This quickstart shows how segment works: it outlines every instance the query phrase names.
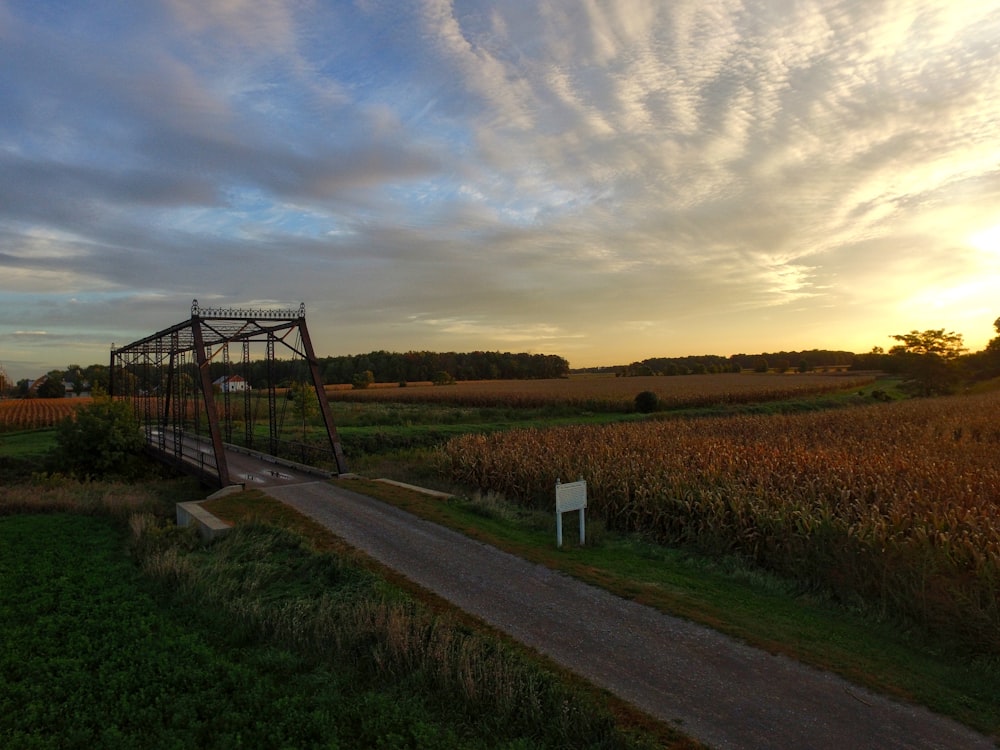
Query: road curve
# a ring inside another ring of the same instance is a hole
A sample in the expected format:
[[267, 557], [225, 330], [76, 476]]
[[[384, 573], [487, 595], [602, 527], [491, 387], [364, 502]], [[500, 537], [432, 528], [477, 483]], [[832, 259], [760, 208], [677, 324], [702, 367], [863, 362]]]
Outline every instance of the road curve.
[[662, 721], [673, 723], [683, 732], [717, 750], [864, 750], [997, 750], [992, 740], [922, 707], [896, 702], [849, 683], [841, 678], [753, 648], [707, 628], [653, 610], [473, 540], [370, 497], [321, 482], [262, 488], [269, 494], [324, 525], [348, 543], [475, 616]]

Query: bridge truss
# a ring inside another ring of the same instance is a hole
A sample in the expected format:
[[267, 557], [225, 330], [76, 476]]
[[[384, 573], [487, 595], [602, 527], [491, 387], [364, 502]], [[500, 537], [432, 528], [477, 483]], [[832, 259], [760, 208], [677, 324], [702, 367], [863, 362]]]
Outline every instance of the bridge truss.
[[[202, 308], [194, 299], [189, 319], [120, 348], [111, 348], [110, 396], [128, 400], [145, 433], [150, 448], [160, 457], [223, 487], [232, 484], [226, 456], [227, 446], [237, 445], [274, 456], [315, 464], [326, 461], [335, 466], [338, 474], [348, 470], [306, 324], [304, 303], [296, 310], [225, 308]], [[306, 415], [318, 408], [326, 434], [319, 443], [306, 439]], [[284, 419], [293, 399], [292, 411], [301, 422], [301, 440], [290, 440]], [[279, 351], [291, 359], [293, 371], [303, 378], [289, 394], [288, 363], [276, 356]], [[267, 435], [261, 434], [262, 408], [266, 408]], [[279, 364], [285, 386], [279, 389]]]

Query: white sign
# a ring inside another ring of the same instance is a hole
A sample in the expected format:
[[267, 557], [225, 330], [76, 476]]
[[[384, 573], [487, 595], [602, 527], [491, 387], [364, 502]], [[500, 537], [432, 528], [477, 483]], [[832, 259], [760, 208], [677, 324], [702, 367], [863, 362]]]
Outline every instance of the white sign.
[[562, 514], [566, 512], [579, 511], [579, 532], [581, 545], [585, 543], [585, 509], [587, 505], [587, 495], [586, 482], [581, 477], [579, 481], [563, 484], [557, 479], [556, 486], [556, 510], [557, 546], [562, 547]]

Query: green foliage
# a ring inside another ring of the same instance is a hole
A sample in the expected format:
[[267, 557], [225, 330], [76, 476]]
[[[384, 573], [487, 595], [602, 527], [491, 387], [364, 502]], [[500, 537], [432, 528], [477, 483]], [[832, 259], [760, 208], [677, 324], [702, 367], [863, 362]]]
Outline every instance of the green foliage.
[[437, 371], [434, 375], [432, 380], [433, 384], [438, 386], [443, 385], [451, 385], [456, 383], [455, 377], [446, 371]]
[[374, 373], [370, 370], [365, 370], [355, 374], [352, 379], [352, 387], [355, 389], [366, 389], [375, 382]]
[[91, 403], [76, 410], [75, 415], [67, 418], [57, 425], [55, 459], [60, 470], [71, 472], [80, 477], [97, 477], [115, 474], [128, 476], [138, 469], [138, 459], [145, 445], [145, 438], [127, 402], [113, 400], [107, 396], [97, 396]]
[[371, 370], [377, 382], [425, 382], [431, 380], [434, 372], [445, 371], [452, 373], [458, 380], [530, 379], [566, 377], [569, 372], [568, 360], [556, 355], [478, 351], [466, 353], [447, 352], [409, 351], [404, 353], [383, 351], [375, 351], [365, 354], [320, 358], [320, 365], [325, 383], [352, 383], [355, 373]]
[[54, 370], [48, 373], [43, 381], [38, 386], [36, 390], [36, 395], [40, 398], [62, 398], [66, 396], [66, 390], [63, 384], [63, 372]]
[[635, 410], [640, 413], [648, 414], [656, 411], [659, 406], [659, 397], [655, 392], [649, 391], [642, 391], [636, 395], [634, 400]]
[[319, 413], [319, 403], [314, 389], [310, 385], [296, 380], [290, 386], [287, 392], [287, 397], [292, 403], [292, 412], [298, 423], [304, 423]]
[[22, 481], [44, 470], [45, 460], [55, 446], [55, 429], [43, 429], [4, 434], [0, 439], [0, 485]]
[[891, 348], [889, 353], [897, 360], [899, 370], [908, 377], [902, 388], [913, 395], [924, 397], [947, 394], [954, 391], [961, 377], [957, 361], [965, 351], [962, 335], [942, 329], [930, 329], [922, 332], [914, 330], [909, 333], [893, 335], [892, 338], [902, 343]]
[[503, 645], [429, 616], [376, 576], [340, 558], [310, 552], [293, 533], [263, 526], [241, 527], [226, 540], [206, 549], [182, 532], [147, 523], [133, 523], [133, 532], [149, 539], [136, 547], [148, 576], [126, 555], [122, 526], [100, 516], [51, 514], [0, 518], [0, 706], [0, 747], [65, 748], [117, 747], [168, 748], [190, 747], [399, 748], [638, 748], [652, 745], [620, 735], [608, 712]]
[[963, 341], [963, 336], [954, 332], [945, 333], [945, 329], [931, 329], [921, 332], [914, 330], [906, 334], [898, 334], [890, 337], [902, 343], [889, 349], [891, 354], [898, 354], [933, 355], [948, 361], [954, 360], [966, 351]]
[[[325, 669], [282, 648], [247, 641], [244, 627], [222, 627], [193, 609], [171, 606], [168, 592], [143, 579], [129, 559], [121, 554], [122, 540], [112, 524], [103, 519], [61, 515], [0, 519], [0, 597], [6, 603], [0, 618], [0, 746], [44, 748], [89, 747], [378, 747], [382, 735], [399, 735], [402, 747], [413, 746], [411, 724], [428, 737], [427, 747], [444, 747], [457, 740], [453, 731], [431, 721], [403, 694], [387, 697], [351, 688], [347, 675]], [[372, 710], [380, 703], [398, 705], [394, 711]]]

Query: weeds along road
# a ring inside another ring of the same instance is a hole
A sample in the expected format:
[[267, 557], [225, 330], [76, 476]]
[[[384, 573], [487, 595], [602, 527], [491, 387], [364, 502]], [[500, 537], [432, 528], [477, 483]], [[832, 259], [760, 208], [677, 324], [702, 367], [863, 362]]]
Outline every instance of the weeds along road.
[[318, 521], [348, 543], [475, 616], [662, 721], [675, 724], [682, 732], [718, 750], [784, 749], [839, 750], [856, 749], [997, 750], [991, 739], [920, 707], [899, 703], [855, 686], [838, 677], [747, 646], [714, 631], [642, 606], [473, 540], [377, 500], [321, 481], [262, 489], [270, 495]]

